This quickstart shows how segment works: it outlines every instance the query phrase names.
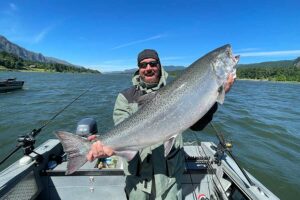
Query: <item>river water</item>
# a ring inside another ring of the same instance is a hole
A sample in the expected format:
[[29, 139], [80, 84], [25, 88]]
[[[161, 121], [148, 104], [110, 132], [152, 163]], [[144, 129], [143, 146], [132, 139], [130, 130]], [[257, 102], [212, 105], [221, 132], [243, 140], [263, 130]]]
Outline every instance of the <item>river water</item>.
[[[255, 81], [241, 81], [237, 80], [227, 96], [224, 104], [220, 106], [214, 117], [213, 122], [217, 129], [233, 142], [233, 152], [240, 164], [279, 197], [283, 199], [297, 199], [300, 195], [300, 91], [300, 84], [292, 83], [282, 83]], [[60, 130], [74, 132], [77, 122], [84, 117], [92, 117], [97, 120], [99, 132], [105, 132], [113, 126], [112, 113], [115, 99], [119, 91], [131, 86], [131, 75], [125, 74], [107, 74], [103, 75], [85, 74], [39, 73], [0, 72], [0, 80], [15, 77], [19, 80], [25, 80], [24, 89], [7, 93], [0, 93], [0, 160], [15, 147], [17, 137], [43, 125], [59, 111], [79, 95], [88, 89], [90, 90], [69, 107], [47, 126], [43, 130], [36, 138], [36, 146], [50, 138], [54, 138], [53, 131]], [[203, 141], [212, 141], [218, 143], [212, 127], [208, 127], [196, 135], [189, 132], [184, 133], [184, 141], [193, 141], [197, 138]], [[20, 151], [0, 166], [0, 171], [20, 157], [22, 152]]]

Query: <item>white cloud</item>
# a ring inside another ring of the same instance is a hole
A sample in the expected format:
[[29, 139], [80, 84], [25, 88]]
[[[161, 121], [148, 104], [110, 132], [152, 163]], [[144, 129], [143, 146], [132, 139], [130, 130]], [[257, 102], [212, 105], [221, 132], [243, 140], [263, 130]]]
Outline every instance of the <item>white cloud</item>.
[[258, 48], [245, 48], [241, 49], [238, 49], [234, 51], [241, 52], [246, 52], [257, 51], [260, 49]]
[[252, 57], [269, 56], [293, 56], [298, 55], [299, 57], [300, 53], [300, 50], [286, 50], [284, 51], [276, 51], [260, 52], [255, 52], [239, 53], [235, 53], [238, 55], [245, 57]]
[[114, 60], [109, 60], [103, 61], [103, 64], [108, 65], [123, 65], [129, 63], [133, 63], [136, 61], [132, 59], [116, 59]]
[[9, 3], [8, 5], [1, 8], [0, 13], [1, 14], [5, 16], [1, 16], [1, 18], [5, 17], [5, 18], [9, 17], [13, 17], [15, 16], [18, 9], [18, 7], [13, 3]]
[[102, 64], [96, 64], [98, 65], [92, 64], [85, 64], [87, 65], [82, 65], [80, 66], [84, 66], [91, 69], [99, 70], [101, 72], [106, 72], [119, 71], [123, 71], [127, 69], [132, 69], [137, 67], [133, 65], [132, 66], [128, 66], [128, 64], [125, 68], [124, 65], [118, 65]]
[[159, 39], [164, 37], [167, 35], [159, 34], [161, 35], [157, 35], [144, 39], [138, 40], [123, 44], [113, 47], [112, 50], [119, 49], [124, 47], [131, 46], [137, 44], [142, 43], [153, 40]]
[[10, 3], [9, 6], [12, 11], [14, 11], [18, 10], [18, 8], [14, 3]]
[[169, 56], [171, 57], [166, 57], [160, 58], [160, 60], [167, 61], [179, 60], [186, 59], [186, 57], [180, 56]]
[[26, 29], [26, 24], [23, 24], [19, 17], [17, 12], [19, 9], [17, 5], [13, 3], [9, 3], [5, 9], [1, 11], [0, 12], [0, 29], [3, 33], [2, 34], [12, 41], [22, 42], [29, 43], [33, 44], [41, 42], [49, 32], [53, 29], [53, 25], [46, 27], [39, 32], [34, 34], [33, 32], [33, 34], [27, 30]]
[[50, 31], [52, 30], [53, 26], [49, 26], [45, 28], [35, 36], [34, 37], [32, 42], [34, 43], [38, 43], [44, 39], [44, 38], [49, 32]]

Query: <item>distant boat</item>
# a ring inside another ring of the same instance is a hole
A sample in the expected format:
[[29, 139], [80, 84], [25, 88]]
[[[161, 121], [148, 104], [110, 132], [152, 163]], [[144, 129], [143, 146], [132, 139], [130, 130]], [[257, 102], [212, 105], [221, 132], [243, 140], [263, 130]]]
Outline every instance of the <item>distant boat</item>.
[[7, 92], [12, 90], [21, 89], [22, 89], [23, 85], [24, 85], [24, 81], [17, 81], [16, 78], [8, 78], [10, 79], [2, 80], [0, 82], [0, 92]]

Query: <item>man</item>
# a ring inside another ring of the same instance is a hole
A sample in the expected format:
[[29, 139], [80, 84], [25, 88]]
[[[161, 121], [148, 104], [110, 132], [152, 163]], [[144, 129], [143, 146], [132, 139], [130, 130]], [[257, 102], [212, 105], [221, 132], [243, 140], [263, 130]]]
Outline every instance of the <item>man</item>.
[[[182, 199], [181, 179], [184, 169], [183, 141], [180, 133], [177, 137], [171, 150], [167, 157], [164, 156], [164, 142], [140, 150], [134, 158], [129, 161], [125, 161], [124, 171], [126, 175], [126, 184], [125, 191], [128, 199]], [[134, 113], [154, 95], [148, 95], [154, 93], [162, 87], [166, 85], [166, 80], [168, 75], [161, 65], [159, 57], [155, 50], [146, 49], [138, 54], [138, 70], [134, 75], [133, 80], [133, 86], [121, 92], [117, 97], [114, 109], [113, 117], [115, 125], [119, 124]], [[114, 154], [113, 149], [102, 145], [100, 141], [94, 143], [87, 157], [90, 161], [96, 158], [110, 156]], [[208, 112], [206, 115], [191, 127], [192, 130], [202, 130], [212, 119], [213, 114], [217, 109], [217, 102]], [[234, 79], [230, 75], [224, 90], [229, 91]]]

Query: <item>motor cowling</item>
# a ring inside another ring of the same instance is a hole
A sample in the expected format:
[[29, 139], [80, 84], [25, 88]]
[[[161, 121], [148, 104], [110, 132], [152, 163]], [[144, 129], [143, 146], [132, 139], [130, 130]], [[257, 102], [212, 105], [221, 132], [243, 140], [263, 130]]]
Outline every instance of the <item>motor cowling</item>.
[[83, 137], [87, 137], [91, 135], [97, 134], [98, 133], [97, 124], [96, 120], [93, 118], [85, 118], [81, 120], [77, 123], [77, 126], [75, 134]]

